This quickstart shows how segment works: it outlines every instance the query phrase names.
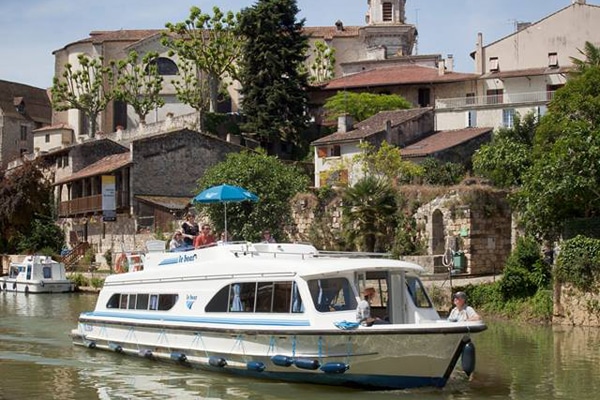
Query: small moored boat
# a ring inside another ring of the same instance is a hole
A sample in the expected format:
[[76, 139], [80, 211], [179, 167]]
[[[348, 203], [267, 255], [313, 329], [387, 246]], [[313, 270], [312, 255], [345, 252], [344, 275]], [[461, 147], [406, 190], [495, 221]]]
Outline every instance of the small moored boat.
[[[440, 318], [419, 278], [423, 270], [419, 265], [402, 261], [349, 254], [324, 254], [311, 245], [276, 243], [230, 243], [186, 252], [147, 251], [138, 271], [108, 276], [94, 310], [80, 314], [78, 325], [71, 333], [74, 344], [124, 354], [171, 362], [199, 369], [259, 378], [373, 389], [400, 389], [431, 386], [443, 388], [462, 357], [462, 368], [468, 375], [475, 367], [475, 350], [471, 337], [487, 328], [482, 321], [450, 322]], [[374, 288], [377, 294], [371, 304], [372, 321], [363, 325], [355, 320], [361, 291], [368, 287]], [[147, 248], [164, 249], [164, 244]]]
[[75, 284], [67, 278], [64, 264], [56, 261], [48, 256], [35, 255], [25, 256], [24, 261], [17, 263], [11, 263], [9, 267], [8, 276], [0, 276], [0, 290], [7, 291], [29, 293], [52, 293], [73, 292]]

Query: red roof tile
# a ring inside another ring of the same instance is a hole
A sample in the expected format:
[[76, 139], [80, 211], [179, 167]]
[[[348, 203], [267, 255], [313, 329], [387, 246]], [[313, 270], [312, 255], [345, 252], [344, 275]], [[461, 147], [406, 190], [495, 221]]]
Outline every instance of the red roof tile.
[[393, 127], [419, 117], [428, 112], [432, 112], [432, 108], [412, 108], [414, 109], [386, 111], [380, 112], [374, 116], [369, 118], [354, 125], [354, 130], [347, 132], [337, 132], [312, 142], [313, 145], [321, 145], [333, 143], [339, 143], [351, 141], [357, 141], [368, 137], [385, 130], [387, 121], [389, 121]]
[[424, 139], [402, 149], [401, 151], [401, 155], [408, 158], [413, 157], [421, 157], [428, 156], [433, 154], [459, 145], [475, 138], [493, 131], [493, 128], [466, 128], [454, 130], [440, 131]]
[[437, 83], [443, 83], [463, 81], [477, 79], [478, 75], [474, 74], [451, 72], [446, 72], [442, 75], [440, 75], [437, 68], [415, 65], [399, 65], [399, 66], [380, 68], [365, 71], [335, 79], [321, 87], [326, 90], [380, 86], [414, 84]]

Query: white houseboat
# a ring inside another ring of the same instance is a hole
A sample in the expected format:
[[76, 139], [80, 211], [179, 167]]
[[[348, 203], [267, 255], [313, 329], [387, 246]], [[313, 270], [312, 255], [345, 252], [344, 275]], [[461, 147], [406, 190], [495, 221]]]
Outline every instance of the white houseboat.
[[[422, 268], [418, 265], [397, 260], [324, 254], [311, 245], [233, 243], [183, 252], [148, 251], [145, 255], [142, 269], [107, 277], [94, 310], [80, 314], [78, 326], [70, 332], [75, 344], [124, 354], [169, 361], [195, 368], [250, 377], [374, 389], [399, 389], [430, 386], [443, 388], [461, 358], [463, 371], [470, 374], [476, 365], [472, 335], [487, 329], [483, 322], [449, 322], [439, 317], [419, 278]], [[356, 323], [356, 312], [361, 290], [373, 287], [378, 293], [371, 305], [371, 314], [379, 319], [369, 326]]]
[[55, 293], [70, 292], [74, 291], [75, 287], [74, 283], [67, 278], [64, 264], [56, 261], [48, 256], [35, 255], [25, 256], [23, 262], [11, 263], [9, 267], [8, 275], [4, 276], [0, 276], [0, 290], [9, 292], [38, 293]]

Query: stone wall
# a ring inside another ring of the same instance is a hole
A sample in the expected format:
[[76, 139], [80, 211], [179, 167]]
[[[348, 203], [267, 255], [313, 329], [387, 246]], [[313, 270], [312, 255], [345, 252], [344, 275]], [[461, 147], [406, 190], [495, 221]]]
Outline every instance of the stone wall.
[[[446, 253], [449, 247], [457, 246], [452, 249], [463, 254], [460, 261], [464, 264], [459, 272], [475, 275], [486, 275], [502, 273], [505, 261], [512, 251], [513, 236], [512, 215], [506, 199], [506, 192], [478, 187], [461, 187], [460, 192], [456, 189], [436, 198], [419, 208], [414, 216], [417, 222], [417, 229], [427, 246], [427, 256], [402, 257], [406, 260], [415, 262], [424, 267], [428, 273], [445, 272], [456, 265], [444, 265], [444, 253], [446, 263], [455, 261], [454, 253]], [[287, 230], [293, 241], [311, 241], [310, 231], [317, 211], [318, 203], [316, 195], [308, 192], [296, 196], [292, 201], [293, 217], [296, 224]], [[327, 247], [327, 239], [334, 241], [333, 237], [327, 237], [328, 232], [338, 231], [341, 226], [341, 200], [337, 198], [330, 202], [322, 212], [329, 218], [325, 227], [317, 228], [323, 236], [324, 243], [319, 243], [321, 249]]]
[[600, 287], [596, 287], [595, 290], [588, 292], [583, 292], [574, 287], [570, 284], [564, 284], [556, 283], [554, 289], [554, 301], [552, 322], [555, 324], [564, 325], [583, 326], [600, 327]]

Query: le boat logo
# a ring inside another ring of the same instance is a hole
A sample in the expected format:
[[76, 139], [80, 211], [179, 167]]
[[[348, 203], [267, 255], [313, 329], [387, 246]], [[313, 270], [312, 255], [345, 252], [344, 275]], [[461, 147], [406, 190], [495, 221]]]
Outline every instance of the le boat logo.
[[186, 307], [191, 310], [191, 309], [193, 305], [197, 299], [197, 296], [195, 295], [187, 295], [186, 298]]
[[197, 254], [187, 255], [184, 254], [179, 256], [179, 260], [178, 261], [179, 263], [190, 262], [196, 261], [197, 257]]

